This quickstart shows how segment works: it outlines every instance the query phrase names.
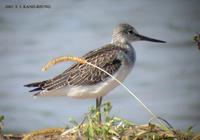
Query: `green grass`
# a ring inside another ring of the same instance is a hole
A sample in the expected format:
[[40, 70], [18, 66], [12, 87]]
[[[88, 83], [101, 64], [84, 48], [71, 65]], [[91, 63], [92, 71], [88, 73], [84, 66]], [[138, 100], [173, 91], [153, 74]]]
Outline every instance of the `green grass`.
[[[64, 140], [68, 139], [73, 140], [81, 139], [82, 140], [200, 140], [200, 134], [196, 134], [192, 132], [192, 127], [189, 127], [185, 132], [174, 129], [168, 122], [160, 118], [159, 118], [165, 125], [158, 124], [151, 122], [141, 125], [136, 124], [128, 120], [118, 117], [109, 115], [113, 105], [109, 102], [102, 104], [101, 108], [102, 112], [101, 111], [102, 121], [103, 122], [99, 123], [99, 113], [94, 107], [90, 107], [89, 112], [83, 117], [83, 121], [79, 123], [71, 118], [70, 123], [74, 126], [71, 128], [65, 128], [67, 129], [59, 128], [49, 128], [28, 133], [29, 134], [13, 135], [4, 135], [4, 138], [8, 138], [11, 140], [17, 140], [21, 139], [26, 140], [34, 140], [32, 139], [42, 140], [47, 139]], [[0, 115], [0, 125], [5, 117], [1, 116]], [[1, 138], [3, 136], [0, 136], [0, 140]], [[1, 128], [2, 130], [2, 125]]]
[[0, 133], [3, 127], [3, 124], [4, 116], [2, 115], [0, 115]]
[[[135, 124], [132, 122], [118, 117], [112, 116], [110, 116], [110, 112], [112, 108], [111, 103], [110, 104], [109, 102], [102, 105], [102, 112], [103, 122], [99, 124], [99, 112], [93, 107], [89, 108], [89, 113], [86, 114], [84, 120], [79, 124], [75, 121], [70, 120], [73, 125], [74, 123], [74, 127], [70, 129], [67, 129], [62, 135], [67, 136], [65, 135], [70, 135], [72, 139], [83, 138], [91, 140], [101, 139], [102, 140], [127, 140], [131, 139], [136, 140], [147, 140], [145, 139], [152, 140], [191, 140], [196, 135], [192, 132], [192, 128], [189, 129], [185, 132], [183, 132], [173, 129], [170, 125], [166, 124], [166, 126], [161, 126], [157, 124], [150, 123], [142, 125]], [[168, 126], [170, 127], [165, 127]]]

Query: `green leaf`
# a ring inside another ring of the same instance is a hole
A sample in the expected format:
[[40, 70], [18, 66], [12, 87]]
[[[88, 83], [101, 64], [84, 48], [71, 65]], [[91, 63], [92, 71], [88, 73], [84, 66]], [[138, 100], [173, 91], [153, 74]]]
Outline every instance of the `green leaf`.
[[192, 132], [193, 126], [190, 126], [187, 130], [186, 132]]
[[77, 124], [79, 123], [72, 118], [69, 118], [69, 122], [75, 126], [79, 125]]
[[1, 123], [4, 119], [4, 116], [2, 115], [0, 115], [0, 121]]
[[91, 120], [89, 118], [89, 123], [88, 132], [88, 136], [89, 140], [94, 140], [94, 131]]

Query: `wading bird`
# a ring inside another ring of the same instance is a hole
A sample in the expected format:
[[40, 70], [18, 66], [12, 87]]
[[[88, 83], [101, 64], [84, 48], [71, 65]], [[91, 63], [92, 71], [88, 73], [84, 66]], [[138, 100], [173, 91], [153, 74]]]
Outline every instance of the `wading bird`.
[[[104, 96], [112, 90], [119, 85], [116, 81], [104, 72], [87, 64], [76, 63], [70, 67], [62, 73], [51, 79], [39, 82], [28, 84], [24, 86], [29, 87], [33, 87], [35, 88], [29, 92], [38, 92], [33, 95], [36, 96], [64, 96], [81, 99], [92, 98], [96, 98], [96, 108], [100, 113], [100, 108], [103, 96]], [[100, 48], [92, 51], [81, 57], [91, 63], [101, 68], [106, 71], [112, 75], [120, 81], [123, 81], [133, 68], [136, 59], [136, 55], [134, 49], [131, 44], [132, 42], [137, 41], [148, 41], [160, 43], [165, 43], [165, 41], [155, 39], [144, 36], [139, 34], [135, 29], [135, 28], [128, 24], [123, 23], [118, 25], [114, 30], [112, 35], [112, 39], [111, 43], [107, 44]], [[99, 119], [101, 120], [101, 116]]]

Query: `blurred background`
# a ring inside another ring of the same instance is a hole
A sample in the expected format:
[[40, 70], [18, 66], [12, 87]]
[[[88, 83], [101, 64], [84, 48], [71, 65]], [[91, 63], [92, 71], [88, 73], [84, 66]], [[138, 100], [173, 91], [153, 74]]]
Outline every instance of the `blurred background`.
[[[23, 87], [24, 84], [51, 78], [62, 72], [73, 63], [63, 63], [58, 65], [51, 69], [46, 73], [41, 72], [41, 67], [53, 58], [65, 55], [80, 56], [91, 50], [95, 49], [111, 41], [111, 36], [113, 28], [118, 24], [122, 22], [126, 22], [132, 25], [142, 34], [151, 37], [167, 41], [167, 44], [161, 44], [149, 42], [139, 42], [133, 43], [137, 54], [137, 60], [134, 69], [124, 83], [128, 87], [156, 114], [164, 118], [176, 128], [186, 130], [189, 126], [193, 126], [195, 131], [200, 131], [200, 52], [192, 41], [193, 35], [200, 31], [200, 0], [150, 0], [112, 0], [108, 1], [104, 0], [100, 1], [81, 0], [57, 1], [44, 0], [24, 1], [13, 1], [9, 0], [0, 2], [0, 64], [1, 68], [0, 77], [0, 114], [5, 116], [4, 125], [4, 131], [9, 132], [23, 132], [50, 127], [64, 127], [69, 124], [70, 117], [80, 122], [91, 105], [95, 105], [95, 99], [82, 100], [78, 100], [65, 97], [53, 97], [33, 99], [27, 88]], [[131, 120], [136, 123], [147, 123], [152, 118], [147, 111], [121, 87], [118, 87], [105, 97], [104, 101], [111, 101], [113, 106], [112, 115]], [[7, 4], [16, 5], [25, 5], [36, 4], [50, 5], [52, 8], [5, 8]]]

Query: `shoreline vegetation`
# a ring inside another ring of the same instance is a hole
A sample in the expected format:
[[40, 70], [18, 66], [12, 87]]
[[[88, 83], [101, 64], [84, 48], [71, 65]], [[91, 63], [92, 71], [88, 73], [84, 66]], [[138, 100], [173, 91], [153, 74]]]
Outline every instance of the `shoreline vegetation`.
[[193, 40], [200, 51], [200, 33], [197, 33], [197, 34], [193, 36]]
[[[79, 123], [71, 119], [70, 122], [73, 126], [72, 128], [66, 127], [68, 128], [48, 128], [46, 129], [33, 131], [25, 134], [20, 134], [16, 135], [10, 134], [3, 134], [0, 130], [0, 140], [200, 140], [200, 134], [192, 132], [192, 127], [188, 128], [188, 130], [184, 131], [177, 130], [170, 125], [166, 120], [160, 118], [161, 121], [167, 125], [163, 126], [155, 122], [151, 121], [146, 124], [139, 125], [127, 120], [114, 116], [110, 116], [110, 112], [112, 108], [111, 103], [107, 102], [101, 106], [102, 114], [102, 119], [104, 120], [100, 124], [98, 120], [99, 116], [99, 112], [93, 107], [90, 108], [88, 113], [84, 116], [83, 121]], [[4, 117], [0, 117], [1, 119], [1, 130], [3, 129], [2, 120], [3, 122]]]

